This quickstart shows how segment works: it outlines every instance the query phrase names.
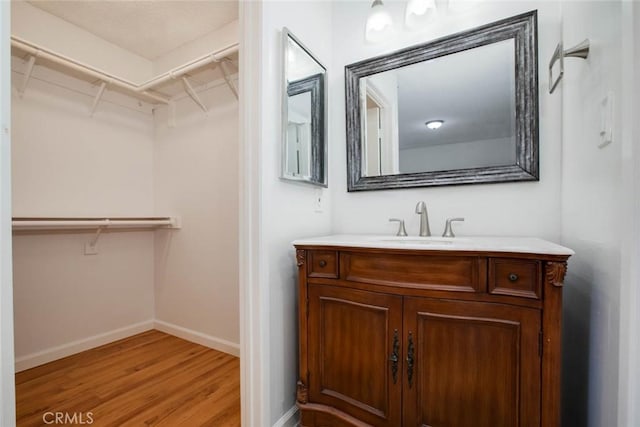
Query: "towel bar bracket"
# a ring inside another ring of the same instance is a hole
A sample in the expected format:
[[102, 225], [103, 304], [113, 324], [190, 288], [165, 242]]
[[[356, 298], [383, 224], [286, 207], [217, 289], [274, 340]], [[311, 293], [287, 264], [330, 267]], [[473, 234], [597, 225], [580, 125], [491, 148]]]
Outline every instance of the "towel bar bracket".
[[[586, 39], [570, 49], [564, 50], [562, 42], [558, 43], [550, 61], [548, 69], [549, 71], [549, 93], [552, 94], [564, 76], [564, 57], [572, 57], [584, 59], [587, 59], [590, 51], [590, 39]], [[554, 80], [553, 73], [553, 68], [557, 61], [559, 64], [559, 70], [558, 75]]]

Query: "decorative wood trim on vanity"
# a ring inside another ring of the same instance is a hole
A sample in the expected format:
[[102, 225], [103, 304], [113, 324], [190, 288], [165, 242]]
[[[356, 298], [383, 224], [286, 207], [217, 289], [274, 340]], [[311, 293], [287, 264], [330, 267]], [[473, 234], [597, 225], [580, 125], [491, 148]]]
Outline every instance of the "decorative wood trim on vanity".
[[546, 279], [551, 285], [562, 288], [567, 269], [567, 262], [546, 262]]
[[301, 404], [305, 404], [308, 403], [308, 388], [302, 381], [298, 381], [297, 384], [297, 393], [296, 391], [297, 402]]
[[561, 347], [562, 309], [562, 288], [567, 267], [566, 256], [564, 261], [546, 261], [545, 267], [543, 321], [542, 360], [542, 398], [541, 403], [543, 408], [541, 422], [541, 426], [557, 427], [561, 426], [561, 367], [562, 351]]
[[[298, 298], [299, 304], [298, 311], [299, 333], [299, 354], [307, 354], [308, 348], [308, 305], [309, 301], [308, 297], [307, 276], [307, 263], [306, 265], [307, 254], [307, 250], [296, 248], [296, 254], [298, 269], [298, 286], [299, 294]], [[297, 400], [299, 404], [305, 404], [308, 400], [308, 389], [306, 385], [309, 380], [308, 360], [306, 358], [299, 358], [299, 367], [297, 389]]]
[[299, 249], [296, 251], [297, 265], [299, 268], [305, 264], [306, 252], [305, 250]]

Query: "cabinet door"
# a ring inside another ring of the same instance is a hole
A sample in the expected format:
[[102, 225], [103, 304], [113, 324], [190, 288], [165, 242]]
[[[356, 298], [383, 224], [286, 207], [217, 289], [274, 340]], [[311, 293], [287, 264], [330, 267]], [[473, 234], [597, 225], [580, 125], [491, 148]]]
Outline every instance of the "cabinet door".
[[539, 337], [541, 318], [539, 310], [491, 303], [433, 300], [425, 298], [404, 298], [404, 314], [405, 350], [408, 358], [404, 373], [404, 427], [540, 427], [540, 372]]
[[[309, 376], [308, 380], [309, 403], [328, 405], [373, 426], [399, 427], [401, 423], [402, 365], [401, 343], [402, 331], [402, 297], [337, 287], [309, 285], [308, 350]], [[393, 360], [394, 346], [397, 353], [397, 373], [394, 380], [394, 364]]]

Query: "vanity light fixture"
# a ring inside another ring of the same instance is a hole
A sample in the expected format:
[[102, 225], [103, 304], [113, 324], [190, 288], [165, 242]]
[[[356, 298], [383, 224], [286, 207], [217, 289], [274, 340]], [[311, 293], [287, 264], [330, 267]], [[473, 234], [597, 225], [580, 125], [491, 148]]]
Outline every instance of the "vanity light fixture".
[[405, 10], [405, 25], [410, 29], [418, 29], [422, 27], [426, 24], [437, 14], [437, 10], [435, 0], [409, 0]]
[[429, 120], [431, 121], [427, 121], [425, 124], [428, 128], [432, 130], [436, 130], [440, 128], [443, 125], [444, 121], [442, 120]]
[[382, 41], [388, 34], [391, 31], [393, 24], [391, 16], [383, 4], [382, 0], [374, 0], [373, 2], [367, 18], [365, 32], [365, 37], [368, 42], [372, 42], [374, 43]]

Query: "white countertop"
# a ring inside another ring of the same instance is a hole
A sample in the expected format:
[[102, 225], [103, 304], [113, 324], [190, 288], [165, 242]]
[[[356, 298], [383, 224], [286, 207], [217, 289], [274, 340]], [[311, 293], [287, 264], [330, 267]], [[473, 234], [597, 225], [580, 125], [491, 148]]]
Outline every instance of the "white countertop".
[[293, 241], [293, 245], [308, 246], [314, 245], [321, 246], [337, 246], [371, 248], [392, 249], [400, 249], [450, 251], [472, 251], [530, 253], [536, 254], [569, 256], [574, 254], [573, 250], [539, 238], [523, 237], [456, 237], [452, 238], [436, 237], [425, 237], [411, 236], [403, 237], [384, 235], [348, 235], [344, 234], [301, 239]]

